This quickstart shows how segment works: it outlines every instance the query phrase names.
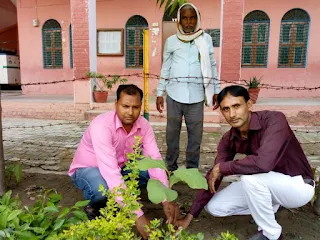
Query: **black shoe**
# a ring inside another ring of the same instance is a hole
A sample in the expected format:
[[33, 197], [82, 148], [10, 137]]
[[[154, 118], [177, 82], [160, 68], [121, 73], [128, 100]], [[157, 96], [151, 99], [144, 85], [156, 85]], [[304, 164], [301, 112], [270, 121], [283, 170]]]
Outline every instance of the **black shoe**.
[[[271, 240], [268, 238], [262, 234], [262, 231], [259, 231], [258, 233], [247, 239], [250, 240]], [[279, 238], [278, 239], [278, 240], [282, 240], [282, 233]]]
[[83, 211], [85, 212], [88, 218], [88, 220], [92, 220], [96, 218], [97, 217], [99, 216], [97, 215], [95, 210], [89, 205], [85, 207], [84, 207]]

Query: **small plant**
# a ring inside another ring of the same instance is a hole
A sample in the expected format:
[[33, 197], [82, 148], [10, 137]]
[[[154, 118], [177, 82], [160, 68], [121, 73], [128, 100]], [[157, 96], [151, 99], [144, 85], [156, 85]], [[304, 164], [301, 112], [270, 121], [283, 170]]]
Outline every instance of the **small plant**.
[[5, 176], [7, 183], [10, 183], [13, 177], [18, 185], [21, 181], [22, 177], [22, 167], [20, 163], [12, 163], [7, 165], [6, 164], [5, 171]]
[[148, 182], [147, 189], [148, 193], [148, 197], [150, 201], [156, 204], [160, 203], [165, 200], [169, 202], [173, 201], [179, 196], [175, 190], [172, 190], [172, 186], [177, 183], [181, 181], [186, 183], [190, 188], [197, 189], [204, 189], [208, 190], [208, 186], [207, 181], [204, 176], [200, 173], [198, 169], [194, 168], [189, 169], [183, 168], [179, 168], [172, 172], [167, 170], [165, 162], [162, 160], [154, 160], [149, 157], [147, 157], [142, 160], [138, 161], [138, 168], [143, 171], [145, 171], [151, 168], [158, 168], [162, 169], [166, 171], [169, 177], [169, 188], [163, 185], [159, 180], [151, 179]]
[[252, 88], [258, 88], [260, 84], [262, 77], [259, 78], [259, 79], [255, 76], [254, 76], [248, 81], [244, 80], [249, 89]]
[[[139, 167], [138, 169], [139, 162], [145, 157], [142, 155], [141, 142], [141, 137], [136, 136], [133, 148], [133, 152], [127, 154], [128, 163], [127, 162], [124, 170], [132, 171], [122, 179], [126, 180], [126, 188], [122, 188], [121, 186], [114, 188], [112, 191], [108, 190], [108, 192], [101, 186], [101, 190], [103, 194], [108, 196], [107, 207], [100, 210], [101, 216], [93, 220], [82, 222], [80, 224], [71, 226], [69, 230], [65, 230], [64, 233], [60, 234], [57, 239], [64, 240], [82, 240], [89, 239], [94, 240], [103, 239], [136, 240], [141, 238], [137, 236], [133, 230], [137, 216], [132, 212], [141, 208], [141, 204], [137, 202], [140, 200], [140, 191], [138, 187]], [[160, 223], [160, 220], [156, 219], [151, 222], [151, 226], [146, 228], [149, 233], [149, 240], [203, 240], [203, 234], [192, 235], [181, 229], [175, 230], [172, 225], [168, 225], [167, 228], [163, 228]], [[115, 199], [121, 196], [123, 205], [119, 205]], [[151, 160], [157, 162], [159, 160]]]
[[21, 207], [21, 203], [18, 197], [11, 197], [13, 191], [8, 191], [0, 200], [0, 239], [7, 239], [34, 240], [41, 239], [54, 240], [59, 233], [73, 224], [75, 224], [87, 219], [85, 212], [78, 210], [89, 203], [86, 201], [77, 202], [72, 208], [64, 208], [60, 211], [58, 203], [62, 199], [61, 195], [54, 193], [52, 189], [46, 191], [44, 194], [39, 196], [33, 207], [30, 208], [26, 206]]
[[[102, 92], [107, 90], [111, 90], [113, 86], [114, 85], [118, 83], [123, 84], [127, 82], [127, 79], [125, 78], [120, 78], [120, 76], [116, 75], [113, 76], [111, 80], [107, 79], [105, 75], [94, 72], [88, 72], [86, 76], [86, 77], [94, 79], [95, 81], [94, 91], [98, 91]], [[97, 78], [98, 80], [97, 82], [96, 80]]]
[[233, 234], [229, 233], [229, 231], [225, 232], [227, 233], [220, 233], [222, 234], [215, 239], [216, 240], [240, 240]]

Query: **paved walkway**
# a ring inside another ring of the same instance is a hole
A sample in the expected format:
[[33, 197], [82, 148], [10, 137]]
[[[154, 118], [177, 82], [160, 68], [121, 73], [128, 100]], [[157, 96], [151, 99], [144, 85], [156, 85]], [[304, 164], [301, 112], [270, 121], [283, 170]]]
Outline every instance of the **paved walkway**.
[[[5, 159], [9, 161], [18, 161], [22, 162], [25, 170], [31, 172], [43, 172], [41, 173], [53, 172], [61, 174], [65, 174], [71, 161], [75, 150], [79, 142], [84, 131], [88, 125], [88, 122], [73, 122], [57, 120], [18, 119], [8, 118], [3, 118], [3, 132]], [[315, 131], [320, 131], [320, 126], [311, 128], [305, 127], [299, 127], [299, 130], [309, 130], [309, 133], [303, 132], [296, 132], [299, 141], [304, 143], [302, 146], [312, 165], [317, 167], [320, 172], [320, 143], [312, 143], [320, 141], [320, 133]], [[212, 166], [215, 156], [217, 145], [222, 135], [221, 133], [204, 133], [203, 138], [203, 143], [201, 149], [201, 159], [200, 164], [203, 171]], [[160, 150], [164, 158], [166, 149], [165, 136], [165, 131], [155, 129], [156, 138]], [[187, 136], [184, 130], [181, 136], [180, 146], [181, 152], [179, 160], [181, 166], [184, 164], [185, 156], [185, 152], [187, 141]], [[227, 131], [228, 127], [225, 127], [223, 131]]]

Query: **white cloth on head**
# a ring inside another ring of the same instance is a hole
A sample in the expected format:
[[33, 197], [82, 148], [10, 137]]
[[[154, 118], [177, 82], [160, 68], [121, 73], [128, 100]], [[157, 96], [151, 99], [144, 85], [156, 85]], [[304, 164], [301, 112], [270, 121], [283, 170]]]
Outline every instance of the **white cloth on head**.
[[[200, 58], [201, 70], [203, 78], [203, 84], [205, 92], [205, 101], [206, 105], [212, 105], [212, 97], [215, 92], [214, 80], [213, 78], [211, 64], [208, 46], [204, 38], [204, 31], [200, 28], [201, 24], [200, 13], [196, 6], [190, 3], [184, 3], [179, 9], [177, 15], [177, 37], [182, 41], [189, 42], [194, 40], [200, 54]], [[184, 32], [180, 23], [180, 15], [181, 9], [187, 5], [191, 6], [195, 11], [197, 15], [197, 21], [196, 26], [194, 32], [190, 33], [186, 33]]]

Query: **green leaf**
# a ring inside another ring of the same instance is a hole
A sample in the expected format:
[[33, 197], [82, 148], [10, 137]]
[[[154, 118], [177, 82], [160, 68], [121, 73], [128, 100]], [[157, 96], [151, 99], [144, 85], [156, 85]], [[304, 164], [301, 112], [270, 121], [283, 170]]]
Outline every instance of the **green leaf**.
[[175, 0], [173, 4], [171, 6], [169, 14], [171, 16], [174, 11], [177, 7], [179, 3], [179, 1], [177, 0]]
[[59, 218], [61, 218], [65, 216], [70, 212], [70, 208], [64, 208], [60, 213], [58, 217]]
[[57, 238], [57, 233], [53, 232], [51, 233], [50, 234], [46, 239], [47, 240], [56, 240]]
[[61, 198], [63, 198], [61, 194], [50, 194], [49, 197], [49, 199], [53, 201], [53, 202], [57, 202], [61, 200], [63, 199]]
[[86, 214], [82, 211], [78, 210], [74, 210], [76, 211], [73, 211], [73, 214], [79, 219], [83, 220], [87, 220], [88, 219]]
[[62, 224], [63, 225], [65, 221], [65, 219], [57, 219], [54, 225], [53, 230], [54, 231], [55, 231], [61, 228]]
[[173, 174], [184, 182], [187, 183], [190, 188], [197, 189], [204, 189], [208, 190], [208, 186], [207, 181], [203, 175], [201, 174], [197, 168], [185, 169], [187, 168], [179, 168], [173, 172]]
[[59, 212], [58, 208], [55, 206], [49, 206], [44, 208], [44, 212], [52, 213]]
[[[165, 1], [166, 0], [161, 0], [160, 7], [161, 8]], [[159, 1], [160, 0], [157, 0], [157, 5]]]
[[177, 192], [166, 187], [159, 181], [158, 180], [150, 179], [147, 185], [148, 197], [150, 201], [156, 204], [158, 204], [165, 200], [166, 199], [170, 202], [176, 199], [178, 195]]
[[[166, 6], [165, 7], [165, 11], [168, 9], [172, 1], [173, 0], [167, 0]], [[178, 0], [176, 0], [176, 1], [177, 1]]]
[[28, 230], [31, 230], [36, 233], [38, 234], [42, 234], [40, 235], [44, 234], [44, 233], [46, 229], [39, 227], [33, 227]]
[[88, 205], [90, 201], [91, 200], [87, 200], [83, 201], [78, 201], [74, 206], [78, 208], [84, 207]]
[[138, 161], [138, 166], [139, 170], [144, 171], [146, 171], [151, 168], [159, 168], [165, 170], [167, 170], [165, 163], [163, 160], [153, 160], [152, 158], [148, 157], [147, 157], [143, 159]]
[[2, 204], [3, 205], [8, 205], [12, 194], [12, 190], [7, 191], [3, 196], [1, 200]]
[[41, 222], [40, 227], [46, 230], [51, 226], [51, 221], [47, 218], [46, 218]]
[[169, 179], [170, 188], [172, 188], [172, 186], [180, 181], [181, 181], [181, 179], [177, 177], [177, 176], [173, 174], [173, 175], [170, 176]]
[[0, 207], [0, 213], [7, 209], [9, 207], [2, 205]]
[[80, 221], [78, 218], [73, 217], [69, 218], [66, 222], [66, 224], [72, 224], [73, 225], [79, 223]]
[[2, 230], [0, 230], [0, 239], [6, 237], [6, 235], [4, 231]]
[[7, 225], [7, 218], [9, 213], [9, 209], [6, 209], [5, 212], [4, 210], [0, 216], [0, 229], [5, 229]]
[[15, 164], [14, 167], [14, 173], [16, 180], [17, 183], [20, 183], [22, 178], [22, 168], [21, 164]]
[[29, 231], [22, 231], [24, 232], [18, 231], [13, 232], [20, 238], [17, 239], [22, 240], [38, 240], [38, 237], [31, 232]]
[[16, 210], [12, 211], [9, 215], [7, 219], [8, 222], [12, 220], [18, 216], [18, 215], [22, 213], [22, 210]]

